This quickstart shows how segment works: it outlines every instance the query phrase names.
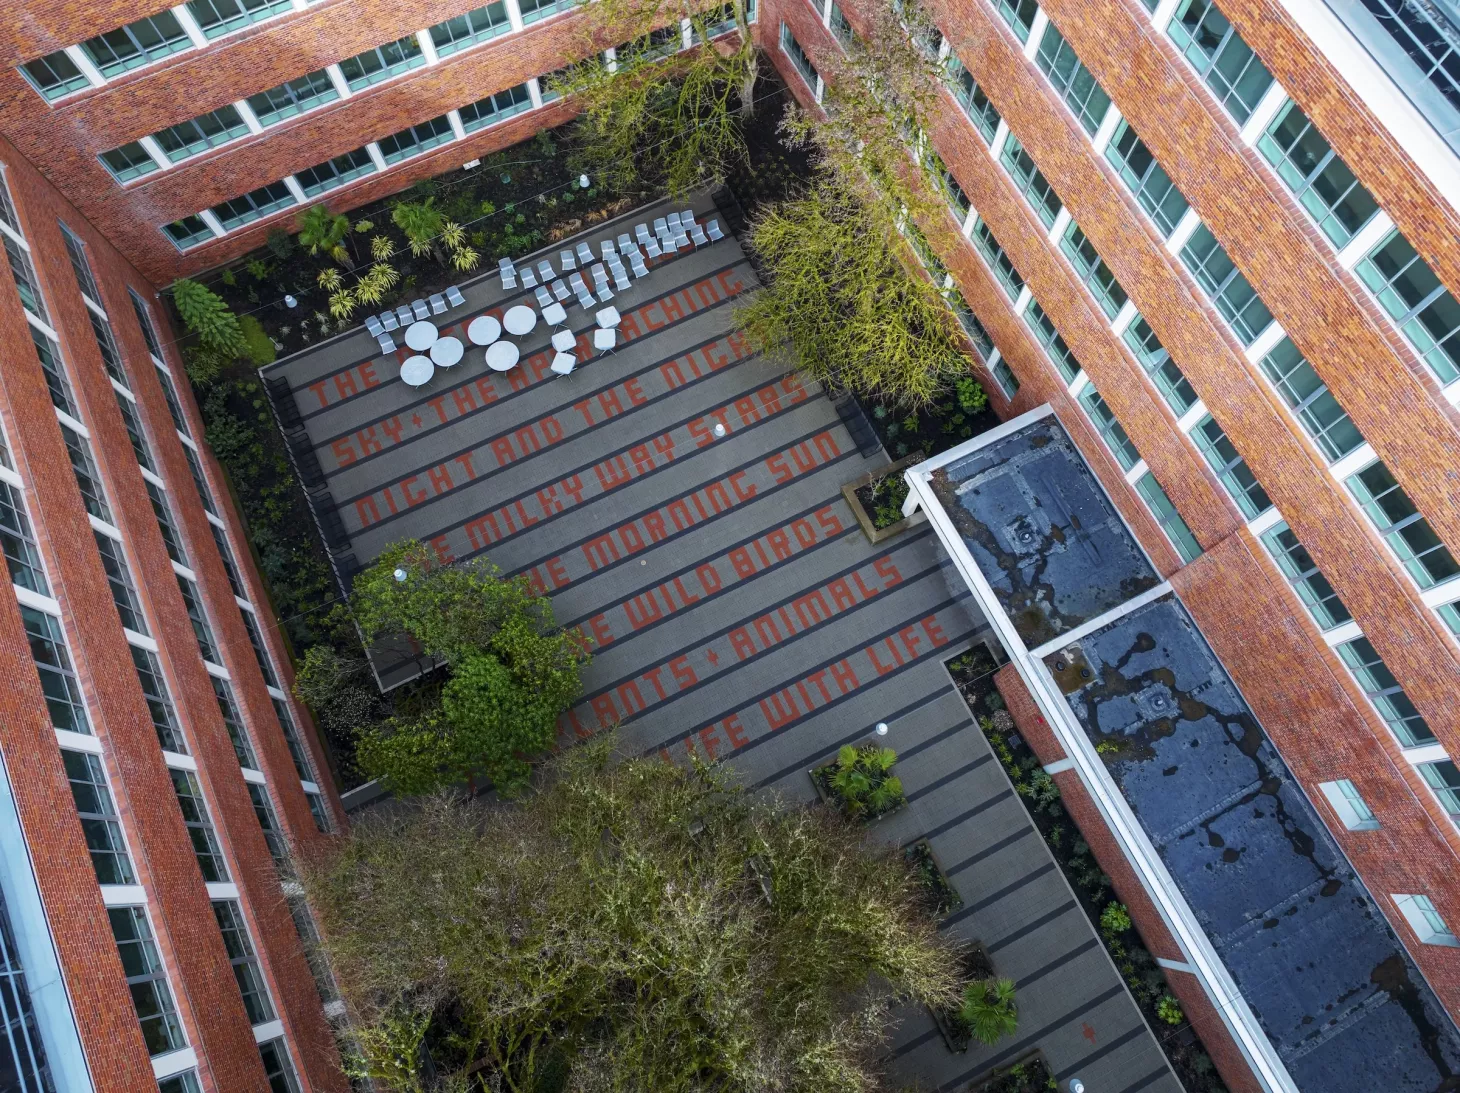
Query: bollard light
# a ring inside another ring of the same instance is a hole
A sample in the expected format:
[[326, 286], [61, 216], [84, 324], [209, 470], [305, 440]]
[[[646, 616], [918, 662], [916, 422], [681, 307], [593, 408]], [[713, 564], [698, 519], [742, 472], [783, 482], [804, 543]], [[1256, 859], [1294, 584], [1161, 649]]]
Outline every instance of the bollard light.
[[586, 189], [590, 186], [590, 180], [588, 174], [580, 174], [578, 181], [579, 188]]
[[287, 307], [291, 309], [297, 307], [298, 301], [292, 294], [286, 294], [284, 301]]
[[713, 428], [713, 433], [717, 438], [725, 436], [727, 431], [723, 423], [717, 423]]
[[394, 579], [401, 584], [407, 580], [408, 574], [404, 568], [396, 568], [393, 572]]
[[884, 722], [878, 722], [875, 727], [875, 733], [879, 736], [886, 736], [889, 731], [889, 726]]

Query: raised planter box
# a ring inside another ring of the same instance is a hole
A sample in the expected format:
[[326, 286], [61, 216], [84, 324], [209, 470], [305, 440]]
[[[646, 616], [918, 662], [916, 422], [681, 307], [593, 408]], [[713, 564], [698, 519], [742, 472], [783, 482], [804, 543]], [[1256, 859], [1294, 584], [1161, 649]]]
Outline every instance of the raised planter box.
[[962, 897], [947, 876], [935, 852], [928, 841], [924, 840], [909, 847], [904, 851], [904, 856], [909, 865], [922, 874], [922, 880], [927, 892], [927, 908], [941, 919], [964, 905]]
[[917, 523], [921, 522], [927, 518], [920, 512], [910, 519], [905, 518], [880, 529], [875, 526], [873, 514], [868, 511], [858, 496], [857, 491], [881, 479], [894, 475], [907, 467], [923, 461], [925, 455], [919, 450], [881, 470], [867, 473], [842, 486], [841, 491], [863, 531], [871, 543], [878, 543], [898, 534]]
[[1044, 1093], [1051, 1088], [1052, 1073], [1041, 1053], [1035, 1052], [1010, 1065], [997, 1068], [986, 1076], [971, 1083], [968, 1088], [968, 1093]]
[[[844, 813], [840, 799], [826, 784], [826, 776], [821, 772], [830, 770], [836, 764], [835, 760], [813, 768], [807, 772], [821, 802]], [[895, 806], [874, 815], [853, 817], [866, 825], [874, 824], [885, 818], [897, 814], [908, 806], [905, 798]], [[884, 746], [878, 739], [869, 737], [854, 743], [852, 747], [860, 749], [869, 745], [880, 748]]]
[[[959, 1054], [966, 1053], [972, 1042], [972, 1037], [962, 1026], [961, 1022], [954, 1022], [953, 1014], [929, 1008], [929, 1011], [949, 1052]], [[966, 982], [982, 981], [993, 978], [995, 974], [992, 962], [981, 945], [975, 942], [964, 956], [961, 969], [963, 978]]]

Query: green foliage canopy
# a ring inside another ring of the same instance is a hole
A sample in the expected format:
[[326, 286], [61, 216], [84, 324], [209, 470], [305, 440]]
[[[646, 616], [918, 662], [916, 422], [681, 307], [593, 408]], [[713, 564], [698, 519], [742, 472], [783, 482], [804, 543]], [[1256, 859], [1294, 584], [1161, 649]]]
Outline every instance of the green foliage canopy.
[[324, 203], [320, 203], [310, 207], [301, 218], [298, 236], [300, 244], [308, 249], [311, 256], [323, 251], [339, 260], [346, 254], [341, 243], [349, 235], [351, 224], [347, 217], [342, 214], [331, 213]]
[[203, 347], [232, 359], [245, 353], [248, 347], [238, 320], [222, 298], [198, 282], [188, 279], [178, 279], [172, 286], [175, 305], [185, 325]]

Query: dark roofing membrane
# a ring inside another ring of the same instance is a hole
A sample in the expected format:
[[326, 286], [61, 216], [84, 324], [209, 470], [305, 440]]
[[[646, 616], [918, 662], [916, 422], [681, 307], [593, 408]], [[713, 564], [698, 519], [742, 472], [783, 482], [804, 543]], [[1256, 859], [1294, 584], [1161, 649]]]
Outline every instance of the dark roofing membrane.
[[[1408, 957], [1184, 607], [1166, 595], [1044, 659], [1092, 741], [1117, 745], [1102, 758], [1300, 1090], [1320, 1093], [1429, 1093], [1460, 1088], [1460, 1036]], [[1156, 581], [1142, 554], [1058, 424], [1048, 418], [946, 468], [934, 488], [1002, 603], [1025, 613], [1020, 634], [1031, 647], [1126, 600]], [[1038, 541], [1022, 551], [1011, 545], [1027, 527], [1037, 530]]]

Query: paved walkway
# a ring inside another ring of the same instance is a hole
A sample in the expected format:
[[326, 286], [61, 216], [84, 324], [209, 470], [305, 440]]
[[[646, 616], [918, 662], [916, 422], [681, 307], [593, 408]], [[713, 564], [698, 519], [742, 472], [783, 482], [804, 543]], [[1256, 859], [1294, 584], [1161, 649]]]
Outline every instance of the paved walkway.
[[[287, 379], [357, 560], [365, 565], [388, 543], [407, 536], [433, 541], [446, 557], [486, 557], [551, 593], [560, 622], [581, 626], [597, 642], [583, 700], [564, 719], [564, 734], [585, 733], [620, 719], [623, 744], [638, 751], [726, 759], [750, 782], [803, 802], [815, 796], [806, 771], [886, 720], [911, 807], [879, 825], [875, 835], [904, 844], [928, 837], [966, 902], [944, 928], [985, 945], [999, 973], [1019, 983], [1020, 1032], [997, 1047], [950, 1054], [925, 1011], [908, 1010], [894, 1038], [892, 1065], [898, 1077], [952, 1092], [993, 1066], [1041, 1049], [1060, 1079], [1077, 1074], [1099, 1093], [1178, 1093], [1181, 1088], [942, 665], [987, 629], [959, 585], [946, 582], [935, 540], [925, 525], [871, 546], [839, 494], [841, 484], [887, 461], [863, 459], [819, 388], [767, 366], [733, 333], [732, 306], [755, 277], [730, 237], [663, 263], [617, 300], [628, 338], [615, 355], [585, 361], [566, 379], [547, 372], [546, 330], [523, 339], [524, 366], [503, 377], [487, 372], [477, 350], [424, 394], [409, 391], [363, 331], [276, 364], [265, 375]], [[468, 306], [451, 323], [512, 304], [494, 275], [466, 287]], [[587, 235], [590, 246], [668, 210], [658, 205]], [[584, 359], [590, 318], [574, 305], [569, 312]], [[700, 220], [716, 214], [701, 201]]]

